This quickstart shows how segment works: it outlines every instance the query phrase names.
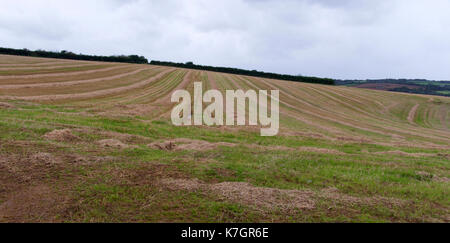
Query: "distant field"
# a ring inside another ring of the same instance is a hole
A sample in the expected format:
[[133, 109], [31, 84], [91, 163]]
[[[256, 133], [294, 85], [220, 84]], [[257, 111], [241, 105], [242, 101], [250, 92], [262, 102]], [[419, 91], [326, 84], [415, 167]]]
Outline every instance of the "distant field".
[[414, 79], [382, 79], [380, 80], [336, 80], [336, 85], [344, 85], [348, 87], [353, 87], [370, 89], [390, 91], [408, 93], [422, 94], [442, 96], [450, 96], [450, 81], [437, 81]]
[[[350, 87], [310, 84], [152, 65], [88, 62], [0, 55], [0, 222], [450, 222], [450, 97], [408, 94]], [[193, 93], [193, 81], [201, 81], [206, 89], [251, 89], [280, 89], [280, 134], [274, 137], [260, 137], [258, 127], [208, 127], [204, 126], [174, 127], [169, 117], [172, 106], [170, 95], [175, 89], [186, 89]]]
[[389, 83], [363, 83], [365, 84], [361, 84], [353, 86], [353, 87], [362, 88], [374, 89], [381, 90], [389, 90], [394, 88], [398, 88], [405, 87], [411, 89], [420, 89], [420, 86], [412, 85], [397, 84]]

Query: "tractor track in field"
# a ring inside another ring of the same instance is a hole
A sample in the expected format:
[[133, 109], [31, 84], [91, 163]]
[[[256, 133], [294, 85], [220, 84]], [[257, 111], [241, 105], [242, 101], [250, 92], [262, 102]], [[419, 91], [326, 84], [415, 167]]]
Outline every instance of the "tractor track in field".
[[[425, 97], [430, 99], [427, 104], [416, 100], [409, 100], [408, 95], [399, 95], [397, 100], [392, 94], [380, 92], [356, 92], [350, 88], [316, 85], [221, 73], [206, 71], [203, 82], [209, 89], [219, 89], [223, 94], [225, 89], [242, 89], [244, 92], [249, 89], [280, 90], [281, 115], [288, 119], [293, 124], [298, 123], [300, 127], [309, 127], [330, 137], [351, 137], [366, 138], [374, 142], [404, 142], [418, 140], [425, 138], [441, 143], [448, 142], [449, 129], [447, 123], [446, 102], [435, 102], [427, 96], [411, 95], [415, 97]], [[158, 110], [151, 115], [157, 118], [166, 115], [171, 106], [170, 97], [174, 90], [187, 87], [191, 88], [194, 77], [189, 69], [169, 68], [173, 70], [179, 70], [166, 75], [170, 69], [157, 66], [109, 63], [101, 66], [99, 62], [75, 61], [71, 60], [50, 62], [46, 60], [36, 63], [27, 63], [0, 63], [0, 70], [17, 70], [17, 72], [6, 72], [0, 79], [0, 89], [3, 94], [0, 99], [38, 101], [83, 102], [98, 98], [98, 102], [106, 105], [101, 109], [106, 109], [119, 103], [131, 109], [134, 105], [140, 109], [144, 104]], [[414, 123], [419, 109], [427, 114], [421, 124]], [[97, 67], [78, 69], [63, 69], [67, 67], [76, 67], [87, 66], [99, 63]], [[109, 85], [109, 80], [120, 83], [120, 85]], [[33, 69], [51, 70], [33, 73]], [[132, 78], [132, 81], [122, 82], [122, 78]], [[181, 69], [189, 71], [182, 77]], [[285, 128], [289, 128], [290, 124], [284, 123]], [[440, 130], [432, 130], [438, 125]], [[155, 76], [162, 77], [158, 81]], [[405, 120], [405, 112], [409, 113]], [[64, 88], [65, 92], [58, 92]], [[36, 93], [33, 88], [39, 89]]]
[[157, 105], [167, 105], [168, 109], [163, 111], [160, 115], [157, 116], [157, 119], [159, 119], [170, 113], [172, 105], [171, 100], [172, 93], [177, 90], [183, 89], [187, 89], [187, 87], [191, 82], [192, 81], [191, 76], [193, 72], [189, 70], [185, 73], [182, 81], [171, 91], [167, 94], [162, 97], [159, 98], [153, 102], [152, 103], [152, 104]]
[[[377, 133], [379, 134], [390, 135], [390, 133], [374, 129], [362, 127], [360, 126], [355, 126], [354, 124], [341, 120], [327, 116], [325, 116], [303, 109], [301, 111], [312, 116], [317, 117], [321, 119], [327, 120], [332, 122], [339, 123], [346, 126], [353, 127], [371, 132]], [[283, 90], [284, 95], [294, 100], [302, 103], [306, 105], [311, 107], [316, 108], [307, 102], [300, 99], [284, 91]], [[271, 88], [278, 89], [277, 87], [272, 85], [268, 81], [263, 79], [258, 79], [262, 82], [270, 86]], [[298, 111], [300, 111], [299, 108], [287, 103], [288, 102], [280, 102]], [[348, 119], [350, 118], [341, 117], [344, 119]], [[281, 89], [280, 91], [280, 96], [281, 94]]]
[[441, 108], [441, 115], [439, 116], [439, 120], [443, 127], [446, 131], [450, 131], [450, 130], [448, 125], [445, 124], [450, 124], [446, 122], [448, 118], [447, 119], [447, 114], [445, 110], [446, 109]]
[[119, 67], [120, 67], [120, 65], [116, 65], [114, 66], [108, 67], [95, 69], [91, 70], [82, 71], [62, 72], [52, 73], [38, 74], [18, 75], [6, 75], [0, 76], [0, 79], [24, 79], [39, 78], [52, 77], [63, 76], [76, 75], [85, 74], [89, 74], [102, 71], [108, 71], [113, 70]]
[[413, 106], [409, 112], [408, 115], [407, 119], [410, 124], [415, 124], [414, 122], [414, 118], [417, 110], [419, 106], [419, 104], [417, 104]]
[[0, 89], [11, 89], [32, 88], [37, 88], [37, 87], [41, 88], [54, 87], [69, 86], [81, 84], [98, 82], [103, 81], [117, 79], [128, 76], [133, 75], [146, 70], [156, 69], [158, 67], [150, 67], [148, 68], [142, 68], [128, 72], [115, 75], [111, 76], [89, 79], [71, 81], [61, 82], [40, 83], [26, 84], [14, 84], [0, 85]]
[[237, 87], [237, 89], [243, 90], [245, 93], [246, 89], [242, 88], [244, 87], [238, 83], [235, 79], [235, 77], [229, 74], [225, 75], [225, 76], [231, 83], [233, 85], [236, 87]]
[[153, 102], [151, 103], [158, 104], [170, 104], [171, 96], [174, 91], [182, 89], [186, 89], [186, 88], [191, 81], [190, 75], [193, 73], [190, 70], [185, 73], [182, 81], [171, 91], [167, 94], [162, 97], [159, 98]]
[[[167, 89], [168, 84], [170, 87], [170, 84], [165, 83], [165, 84], [160, 82], [152, 87], [150, 87], [147, 89], [142, 90], [134, 94], [133, 96], [129, 97], [124, 97], [124, 100], [121, 100], [121, 103], [132, 103], [136, 104], [149, 103], [153, 103], [165, 89]], [[156, 98], [151, 100], [145, 101], [145, 97], [149, 97]], [[175, 75], [177, 71], [180, 71], [176, 69], [173, 69]]]
[[82, 93], [72, 94], [47, 95], [31, 96], [0, 96], [0, 98], [16, 100], [39, 101], [51, 101], [55, 100], [78, 99], [88, 99], [100, 96], [111, 95], [121, 93], [130, 90], [136, 89], [144, 86], [162, 77], [166, 74], [174, 70], [175, 69], [168, 69], [148, 79], [127, 86], [95, 91]]
[[[349, 118], [342, 114], [336, 114], [340, 117], [345, 120], [338, 119], [328, 116], [323, 115], [303, 109], [299, 109], [299, 107], [293, 105], [283, 101], [282, 102], [280, 97], [280, 104], [283, 104], [299, 112], [303, 112], [312, 116], [315, 117], [336, 123], [339, 123], [346, 126], [352, 127], [379, 134], [384, 135], [392, 136], [392, 130], [404, 134], [408, 134], [421, 136], [436, 139], [442, 139], [444, 138], [438, 136], [432, 135], [425, 135], [422, 133], [409, 130], [399, 130], [393, 127], [390, 128], [391, 131], [382, 131], [377, 127], [372, 128], [368, 128], [353, 124], [358, 121], [350, 118]], [[303, 100], [302, 100], [287, 92], [280, 90], [280, 96], [283, 93], [291, 99], [292, 99], [313, 108], [315, 107]], [[268, 81], [264, 79], [255, 79], [265, 84], [269, 87], [273, 89], [279, 89], [278, 87], [272, 84]], [[349, 119], [351, 122], [344, 121]], [[370, 123], [366, 125], [372, 126]], [[324, 111], [329, 112], [325, 110], [321, 109]]]
[[[282, 113], [280, 110], [280, 115], [283, 114], [288, 116], [296, 120], [300, 121], [313, 127], [315, 127], [321, 130], [329, 132], [338, 133], [339, 131], [331, 127], [326, 127], [318, 124], [318, 123], [310, 121], [309, 119], [306, 119], [297, 113], [294, 112], [287, 109], [282, 108], [280, 109], [284, 111]], [[252, 87], [257, 90], [262, 88], [258, 87], [256, 84], [252, 83], [257, 81], [254, 80], [250, 81], [251, 80], [241, 79], [243, 78], [240, 79], [250, 87]], [[294, 106], [286, 102], [280, 100], [282, 99], [280, 97], [279, 103], [284, 105], [292, 109], [297, 110], [297, 107]], [[270, 89], [274, 87], [269, 85]], [[264, 84], [267, 85], [269, 84]]]
[[211, 72], [207, 72], [208, 80], [210, 82], [211, 88], [212, 89], [218, 90], [218, 87], [216, 81]]
[[70, 63], [68, 62], [44, 62], [42, 63], [32, 63], [28, 64], [22, 63], [2, 63], [1, 62], [0, 67], [19, 67], [34, 66], [38, 66], [43, 65], [41, 66], [57, 64]]
[[40, 67], [42, 66], [32, 67], [1, 67], [0, 65], [0, 71], [6, 71], [25, 70], [49, 70], [61, 68], [68, 68], [81, 67], [98, 65], [99, 64], [88, 63], [84, 63], [82, 64], [63, 65], [50, 66], [46, 66]]

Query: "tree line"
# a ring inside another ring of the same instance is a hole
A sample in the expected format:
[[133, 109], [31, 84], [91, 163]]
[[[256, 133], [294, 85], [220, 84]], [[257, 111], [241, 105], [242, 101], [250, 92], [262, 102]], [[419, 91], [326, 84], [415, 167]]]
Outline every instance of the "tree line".
[[446, 85], [450, 85], [450, 81], [426, 80], [428, 79], [396, 79], [388, 78], [386, 79], [371, 79], [359, 80], [355, 79], [351, 80], [336, 80], [335, 84], [340, 85], [350, 85], [354, 84], [373, 83], [388, 83], [401, 84], [405, 84], [418, 85], [416, 84], [427, 85], [429, 84], [434, 85], [438, 85], [442, 86]]
[[164, 61], [160, 61], [152, 60], [149, 64], [156, 65], [169, 66], [176, 67], [194, 69], [202, 70], [219, 72], [235, 74], [251, 76], [266, 78], [300, 82], [315, 83], [331, 85], [334, 85], [334, 79], [326, 78], [311, 77], [298, 75], [298, 76], [265, 72], [254, 70], [248, 70], [235, 68], [225, 67], [220, 67], [200, 65], [193, 64], [192, 62], [181, 63], [177, 63]]
[[143, 56], [133, 55], [124, 55], [102, 56], [78, 54], [65, 50], [58, 52], [52, 51], [38, 50], [34, 51], [26, 49], [22, 49], [4, 48], [0, 47], [0, 54], [16, 55], [25, 56], [38, 57], [55, 58], [79, 60], [95, 61], [116, 62], [148, 64], [167, 66], [202, 70], [244, 75], [266, 78], [302, 82], [335, 85], [335, 79], [312, 77], [297, 75], [298, 76], [284, 74], [280, 74], [268, 72], [264, 72], [255, 70], [248, 70], [236, 68], [208, 66], [204, 65], [197, 65], [192, 62], [180, 63], [153, 60], [149, 63], [147, 59]]
[[419, 85], [418, 84], [419, 88], [399, 87], [390, 89], [390, 91], [400, 92], [413, 93], [422, 94], [435, 95], [446, 96], [450, 96], [450, 85], [441, 86], [437, 85]]
[[39, 57], [52, 58], [69, 59], [78, 60], [97, 61], [112, 62], [137, 63], [142, 64], [147, 64], [148, 60], [144, 56], [132, 55], [122, 55], [104, 56], [90, 55], [78, 54], [68, 51], [64, 50], [60, 52], [57, 52], [41, 50], [32, 51], [27, 49], [23, 49], [3, 48], [0, 47], [0, 54], [16, 55], [23, 56]]

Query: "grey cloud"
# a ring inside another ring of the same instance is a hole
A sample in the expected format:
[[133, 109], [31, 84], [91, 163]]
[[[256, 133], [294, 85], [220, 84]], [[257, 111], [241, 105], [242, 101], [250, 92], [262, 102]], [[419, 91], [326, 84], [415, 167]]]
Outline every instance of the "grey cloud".
[[447, 29], [450, 24], [450, 17], [447, 13], [450, 8], [450, 2], [443, 0], [430, 1], [422, 0], [345, 0], [341, 1], [327, 0], [276, 1], [272, 0], [240, 0], [218, 1], [199, 0], [189, 1], [176, 0], [160, 1], [128, 0], [98, 1], [14, 0], [3, 1], [0, 10], [0, 45], [7, 47], [56, 50], [71, 50], [78, 52], [109, 55], [114, 54], [139, 54], [155, 60], [188, 61], [203, 64], [238, 67], [293, 74], [299, 74], [338, 78], [374, 78], [395, 77], [441, 79], [450, 79], [450, 33]]

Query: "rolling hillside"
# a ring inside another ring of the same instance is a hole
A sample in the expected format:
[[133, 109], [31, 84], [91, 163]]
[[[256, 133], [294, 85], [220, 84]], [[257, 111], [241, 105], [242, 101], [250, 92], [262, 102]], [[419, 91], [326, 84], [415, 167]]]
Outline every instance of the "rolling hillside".
[[[0, 221], [51, 221], [78, 222], [82, 221], [219, 222], [313, 222], [338, 221], [449, 222], [450, 134], [450, 97], [407, 94], [357, 88], [303, 83], [153, 65], [80, 61], [0, 55]], [[193, 93], [193, 81], [201, 81], [205, 89], [246, 89], [280, 90], [280, 134], [274, 137], [259, 137], [259, 127], [196, 126], [176, 127], [170, 124], [171, 92], [177, 89], [186, 89]]]

